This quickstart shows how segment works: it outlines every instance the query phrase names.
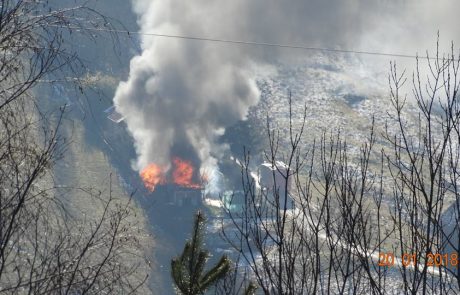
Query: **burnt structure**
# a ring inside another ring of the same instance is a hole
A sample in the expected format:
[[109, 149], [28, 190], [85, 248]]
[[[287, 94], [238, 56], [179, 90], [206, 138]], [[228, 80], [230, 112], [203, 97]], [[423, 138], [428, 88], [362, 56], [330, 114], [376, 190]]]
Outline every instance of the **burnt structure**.
[[190, 234], [190, 226], [193, 220], [193, 217], [197, 210], [206, 210], [203, 200], [204, 193], [202, 189], [183, 187], [173, 184], [157, 185], [155, 191], [149, 194], [148, 198], [150, 199], [149, 214], [152, 220], [152, 224], [160, 230], [168, 235], [171, 239], [183, 242]]

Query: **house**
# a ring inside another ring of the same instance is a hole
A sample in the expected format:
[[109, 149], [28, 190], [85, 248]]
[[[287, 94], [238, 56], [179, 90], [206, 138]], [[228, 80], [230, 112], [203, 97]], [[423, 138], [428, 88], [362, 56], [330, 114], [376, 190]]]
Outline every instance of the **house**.
[[[280, 209], [284, 208], [284, 202], [286, 199], [286, 209], [293, 209], [295, 206], [291, 193], [290, 194], [292, 179], [289, 177], [286, 181], [288, 170], [288, 165], [281, 161], [276, 161], [273, 163], [265, 162], [260, 165], [259, 172], [259, 176], [258, 183], [263, 193], [267, 195], [269, 201], [274, 201], [279, 198]], [[284, 189], [287, 188], [287, 191]]]

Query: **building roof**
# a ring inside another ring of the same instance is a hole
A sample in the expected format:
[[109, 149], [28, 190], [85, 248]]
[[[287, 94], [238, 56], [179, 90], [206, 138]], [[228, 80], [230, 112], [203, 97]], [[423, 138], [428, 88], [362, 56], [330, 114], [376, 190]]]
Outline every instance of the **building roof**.
[[115, 106], [112, 106], [108, 108], [104, 111], [107, 115], [108, 114], [107, 118], [116, 123], [120, 123], [121, 122], [126, 118], [118, 112], [116, 111]]

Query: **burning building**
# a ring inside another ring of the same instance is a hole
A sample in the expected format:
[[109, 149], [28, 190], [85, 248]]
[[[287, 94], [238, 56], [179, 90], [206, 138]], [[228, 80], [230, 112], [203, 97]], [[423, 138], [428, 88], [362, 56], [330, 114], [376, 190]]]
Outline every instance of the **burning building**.
[[190, 161], [177, 157], [173, 157], [170, 167], [163, 166], [152, 163], [146, 167], [140, 172], [140, 176], [143, 181], [145, 188], [149, 191], [148, 198], [151, 199], [151, 214], [155, 224], [164, 230], [174, 234], [179, 238], [181, 238], [188, 233], [189, 229], [187, 226], [192, 220], [193, 214], [198, 210], [202, 210], [205, 208], [203, 203], [204, 193], [204, 181], [205, 177], [201, 177]]
[[154, 202], [162, 207], [166, 208], [168, 207], [175, 212], [180, 209], [184, 209], [186, 211], [190, 211], [190, 214], [193, 214], [193, 209], [197, 210], [203, 208], [203, 203], [204, 191], [200, 188], [181, 187], [175, 184], [165, 184], [163, 185], [159, 185], [156, 190], [152, 193], [152, 197], [155, 198]]
[[172, 160], [172, 167], [170, 168], [152, 163], [143, 169], [140, 174], [145, 186], [149, 191], [153, 192], [157, 185], [163, 185], [167, 183], [171, 183], [183, 188], [198, 189], [202, 188], [205, 177], [201, 176], [198, 177], [197, 172], [190, 161], [184, 160], [178, 157], [174, 157]]

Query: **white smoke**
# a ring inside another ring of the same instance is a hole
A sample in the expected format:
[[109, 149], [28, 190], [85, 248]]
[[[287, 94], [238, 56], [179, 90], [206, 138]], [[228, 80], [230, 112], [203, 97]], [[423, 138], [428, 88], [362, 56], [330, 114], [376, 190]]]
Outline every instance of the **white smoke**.
[[[172, 156], [178, 154], [193, 161], [205, 170], [216, 170], [216, 159], [226, 148], [216, 144], [216, 140], [226, 128], [246, 116], [249, 108], [257, 103], [259, 94], [255, 81], [257, 70], [276, 61], [293, 60], [305, 53], [300, 51], [169, 38], [159, 38], [142, 34], [142, 53], [131, 60], [129, 80], [119, 83], [114, 100], [117, 109], [125, 118], [129, 130], [134, 138], [138, 157], [133, 168], [139, 170], [153, 162], [162, 165], [168, 165]], [[457, 15], [460, 1], [454, 0], [405, 0], [292, 0], [288, 1], [270, 0], [232, 0], [228, 1], [192, 0], [132, 0], [133, 8], [138, 17], [138, 23], [143, 33], [155, 33], [290, 44], [413, 54], [417, 51], [423, 53], [425, 48], [432, 48], [435, 41], [436, 31], [440, 30], [444, 41], [460, 37]]]

